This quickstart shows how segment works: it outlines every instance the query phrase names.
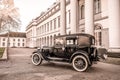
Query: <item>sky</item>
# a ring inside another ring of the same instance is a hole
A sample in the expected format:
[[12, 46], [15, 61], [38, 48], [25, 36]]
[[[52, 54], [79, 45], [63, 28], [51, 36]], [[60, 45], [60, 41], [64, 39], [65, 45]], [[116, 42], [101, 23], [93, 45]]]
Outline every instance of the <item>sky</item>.
[[57, 1], [55, 0], [14, 0], [15, 7], [19, 8], [20, 18], [22, 23], [21, 28], [21, 30], [19, 31], [24, 32], [26, 28], [26, 27], [29, 23], [29, 22], [33, 21], [31, 20], [39, 16], [42, 11], [46, 11], [48, 7], [49, 9], [50, 5], [51, 7], [53, 3]]

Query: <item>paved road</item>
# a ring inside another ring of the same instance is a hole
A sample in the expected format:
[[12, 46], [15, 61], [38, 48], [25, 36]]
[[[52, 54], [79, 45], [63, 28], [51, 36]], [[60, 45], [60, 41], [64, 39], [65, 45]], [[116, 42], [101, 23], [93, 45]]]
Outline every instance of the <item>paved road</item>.
[[76, 72], [72, 67], [70, 64], [59, 63], [51, 62], [49, 63], [44, 61], [43, 65], [37, 66], [32, 65], [30, 58], [30, 55], [33, 50], [33, 49], [16, 48], [12, 48], [9, 50], [10, 60], [6, 62], [4, 61], [0, 61], [0, 80], [120, 80], [120, 65], [115, 65], [103, 63], [99, 62], [100, 63], [93, 65], [89, 70], [88, 68], [87, 72]]

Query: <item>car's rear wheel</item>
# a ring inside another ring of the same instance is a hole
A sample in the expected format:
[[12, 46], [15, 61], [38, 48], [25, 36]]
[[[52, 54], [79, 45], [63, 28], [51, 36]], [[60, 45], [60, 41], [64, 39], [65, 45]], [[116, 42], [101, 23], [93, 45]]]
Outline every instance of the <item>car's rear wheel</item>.
[[42, 61], [42, 58], [40, 54], [36, 53], [35, 53], [33, 54], [32, 55], [32, 63], [35, 65], [40, 65]]
[[86, 71], [89, 65], [88, 66], [88, 61], [87, 60], [84, 56], [80, 55], [78, 55], [74, 57], [72, 61], [72, 65], [75, 70], [81, 72]]

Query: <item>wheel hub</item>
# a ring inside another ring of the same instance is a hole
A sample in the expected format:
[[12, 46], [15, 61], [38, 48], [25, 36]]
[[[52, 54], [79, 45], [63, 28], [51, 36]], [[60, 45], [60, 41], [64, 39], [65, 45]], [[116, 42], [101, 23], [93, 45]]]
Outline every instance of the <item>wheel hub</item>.
[[39, 58], [36, 54], [34, 57], [34, 61], [36, 64], [39, 60]]
[[85, 63], [81, 60], [80, 60], [76, 63], [81, 66], [82, 65]]

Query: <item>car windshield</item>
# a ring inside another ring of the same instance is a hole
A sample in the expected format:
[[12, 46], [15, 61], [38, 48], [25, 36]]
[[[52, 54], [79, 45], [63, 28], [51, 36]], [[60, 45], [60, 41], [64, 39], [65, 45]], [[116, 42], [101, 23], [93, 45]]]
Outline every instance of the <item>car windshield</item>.
[[72, 44], [74, 44], [73, 40], [67, 40], [67, 45]]

